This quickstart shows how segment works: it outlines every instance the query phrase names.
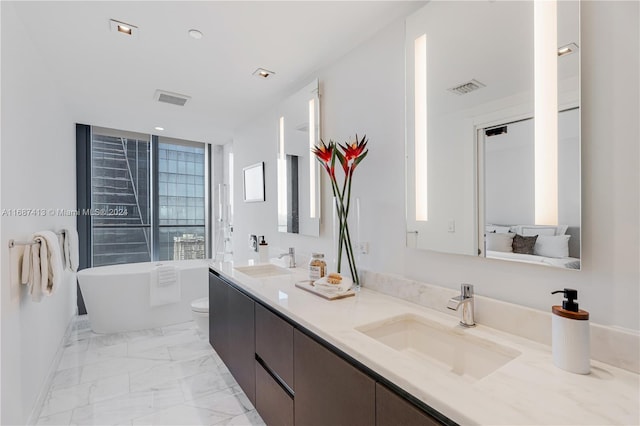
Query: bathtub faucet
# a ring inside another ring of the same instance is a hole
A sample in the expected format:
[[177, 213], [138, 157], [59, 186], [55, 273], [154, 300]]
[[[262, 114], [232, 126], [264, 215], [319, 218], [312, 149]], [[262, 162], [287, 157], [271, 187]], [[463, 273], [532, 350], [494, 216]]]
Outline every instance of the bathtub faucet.
[[278, 256], [278, 260], [285, 256], [289, 256], [289, 262], [288, 267], [290, 268], [294, 268], [296, 267], [295, 256], [295, 249], [294, 247], [290, 247], [287, 253], [283, 253]]

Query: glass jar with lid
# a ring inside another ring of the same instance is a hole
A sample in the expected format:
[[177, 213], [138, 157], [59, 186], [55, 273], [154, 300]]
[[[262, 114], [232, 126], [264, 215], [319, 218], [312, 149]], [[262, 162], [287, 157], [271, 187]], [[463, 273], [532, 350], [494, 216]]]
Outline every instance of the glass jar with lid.
[[312, 253], [312, 257], [309, 263], [309, 279], [314, 280], [318, 280], [326, 275], [326, 269], [327, 265], [324, 259], [324, 253]]

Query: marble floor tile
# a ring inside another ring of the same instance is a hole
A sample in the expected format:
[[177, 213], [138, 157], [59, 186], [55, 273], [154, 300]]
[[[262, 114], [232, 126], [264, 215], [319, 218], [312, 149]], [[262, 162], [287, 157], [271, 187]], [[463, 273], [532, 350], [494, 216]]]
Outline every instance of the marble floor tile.
[[72, 413], [72, 409], [67, 411], [61, 412], [49, 415], [41, 415], [36, 424], [46, 426], [54, 426], [69, 425], [71, 421]]
[[216, 425], [233, 426], [267, 426], [255, 409], [247, 412], [216, 424]]
[[154, 329], [112, 334], [97, 334], [92, 332], [86, 317], [79, 317], [73, 325], [71, 334], [65, 343], [63, 353], [37, 422], [42, 425], [145, 425], [265, 425], [220, 358], [210, 346], [207, 337], [201, 336], [194, 321]]
[[185, 360], [211, 354], [211, 347], [208, 341], [199, 339], [197, 340], [193, 340], [187, 343], [172, 345], [167, 347], [169, 353], [172, 360]]
[[127, 344], [125, 343], [115, 345], [97, 348], [93, 350], [77, 351], [67, 348], [65, 348], [58, 366], [58, 370], [69, 368], [76, 366], [84, 366], [93, 363], [115, 358], [122, 357], [127, 355]]
[[202, 374], [216, 370], [217, 365], [214, 359], [209, 355], [205, 355], [200, 357], [188, 360], [171, 362], [166, 362], [143, 371], [132, 372], [130, 378], [130, 382], [132, 390], [148, 387], [166, 382], [166, 381], [185, 378], [198, 374]]
[[166, 363], [166, 361], [124, 357], [118, 357], [101, 361], [83, 366], [80, 381], [82, 383], [89, 382], [103, 378], [124, 373], [133, 373], [148, 370]]
[[76, 385], [80, 383], [80, 379], [82, 371], [82, 366], [75, 366], [73, 367], [57, 371], [53, 377], [51, 385], [51, 389], [56, 389]]
[[188, 402], [185, 404], [196, 407], [207, 409], [233, 417], [238, 416], [254, 409], [254, 407], [239, 387], [232, 387], [214, 393], [208, 396]]
[[184, 379], [180, 381], [184, 397], [187, 402], [209, 396], [221, 390], [228, 389], [238, 385], [230, 372], [217, 370], [209, 373], [195, 375]]
[[70, 410], [74, 408], [129, 393], [129, 376], [124, 374], [88, 383], [83, 383], [76, 385], [52, 390], [48, 395], [41, 412], [41, 416], [44, 416]]
[[211, 425], [220, 424], [225, 420], [230, 420], [229, 416], [206, 409], [184, 405], [179, 405], [160, 411], [154, 413], [150, 415], [132, 420], [132, 425]]

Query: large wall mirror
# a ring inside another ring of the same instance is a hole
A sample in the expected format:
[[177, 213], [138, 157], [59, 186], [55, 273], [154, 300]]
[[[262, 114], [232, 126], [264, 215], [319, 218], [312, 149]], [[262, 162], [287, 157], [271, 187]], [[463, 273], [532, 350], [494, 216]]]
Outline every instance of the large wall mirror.
[[315, 158], [311, 152], [311, 148], [316, 145], [320, 137], [320, 122], [319, 81], [315, 80], [286, 99], [280, 106], [278, 118], [277, 163], [278, 209], [278, 231], [283, 232], [313, 236], [319, 236], [320, 216], [320, 171]]
[[407, 247], [524, 262], [573, 269], [580, 269], [580, 118], [579, 1], [481, 1], [431, 2], [407, 19], [406, 34], [407, 141], [406, 186]]

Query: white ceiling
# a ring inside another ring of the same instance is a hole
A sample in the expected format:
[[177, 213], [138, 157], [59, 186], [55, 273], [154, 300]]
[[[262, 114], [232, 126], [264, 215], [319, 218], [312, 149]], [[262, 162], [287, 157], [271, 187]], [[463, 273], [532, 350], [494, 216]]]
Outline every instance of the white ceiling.
[[[59, 89], [63, 101], [76, 122], [148, 133], [160, 133], [153, 130], [155, 126], [165, 127], [164, 135], [214, 143], [224, 143], [230, 140], [234, 129], [310, 81], [318, 70], [344, 55], [388, 24], [422, 6], [425, 2], [409, 1], [295, 1], [275, 2], [215, 1], [173, 2], [164, 1], [118, 2], [78, 1], [67, 2], [11, 2]], [[183, 107], [158, 103], [153, 98], [156, 88], [188, 95], [193, 98]], [[139, 35], [135, 39], [110, 31], [109, 18], [139, 26]], [[265, 80], [251, 75], [258, 66], [277, 72]], [[204, 33], [202, 40], [194, 40], [186, 33], [192, 27]]]

